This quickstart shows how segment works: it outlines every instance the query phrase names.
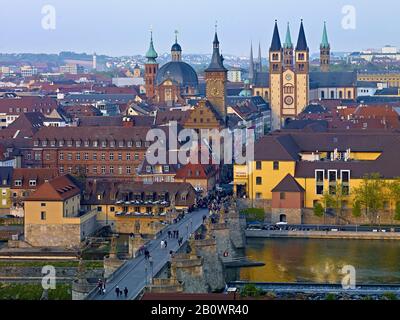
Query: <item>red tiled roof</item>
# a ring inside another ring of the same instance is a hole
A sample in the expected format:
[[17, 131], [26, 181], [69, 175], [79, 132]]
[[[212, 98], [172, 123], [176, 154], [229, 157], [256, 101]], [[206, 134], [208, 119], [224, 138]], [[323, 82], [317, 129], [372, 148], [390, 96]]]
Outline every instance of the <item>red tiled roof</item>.
[[77, 195], [81, 192], [80, 188], [75, 184], [69, 175], [58, 177], [52, 180], [41, 185], [27, 200], [30, 201], [63, 201]]

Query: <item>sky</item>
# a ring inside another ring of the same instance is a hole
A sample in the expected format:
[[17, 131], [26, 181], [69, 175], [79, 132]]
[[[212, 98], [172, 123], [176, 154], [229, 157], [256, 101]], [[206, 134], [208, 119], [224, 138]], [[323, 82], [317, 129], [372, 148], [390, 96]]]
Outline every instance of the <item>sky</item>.
[[[68, 51], [104, 54], [115, 56], [143, 54], [147, 51], [149, 40], [149, 31], [152, 26], [156, 51], [160, 54], [168, 52], [174, 40], [174, 31], [179, 30], [179, 41], [185, 53], [211, 53], [216, 20], [223, 54], [231, 54], [248, 57], [251, 40], [256, 47], [260, 41], [264, 57], [270, 45], [275, 18], [278, 20], [282, 41], [284, 40], [287, 22], [291, 25], [293, 43], [297, 40], [300, 19], [303, 19], [309, 47], [311, 52], [318, 51], [322, 35], [323, 21], [327, 22], [330, 43], [333, 51], [356, 51], [369, 48], [380, 48], [386, 45], [400, 46], [398, 15], [400, 4], [399, 0], [303, 0], [300, 5], [300, 0], [99, 0], [0, 0], [0, 53], [57, 53], [61, 51]], [[55, 20], [48, 10], [42, 13], [44, 5], [50, 5], [55, 11]], [[55, 29], [47, 28], [54, 26], [50, 22], [55, 22]]]

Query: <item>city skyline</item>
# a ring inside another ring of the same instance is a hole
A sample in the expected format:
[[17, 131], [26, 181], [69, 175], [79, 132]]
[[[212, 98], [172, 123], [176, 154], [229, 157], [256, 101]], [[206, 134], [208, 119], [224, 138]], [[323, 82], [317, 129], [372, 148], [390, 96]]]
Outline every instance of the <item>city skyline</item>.
[[[332, 4], [328, 13], [326, 5], [314, 0], [306, 0], [304, 7], [288, 8], [289, 0], [282, 1], [281, 6], [271, 9], [268, 3], [257, 0], [246, 1], [234, 0], [227, 7], [227, 0], [217, 3], [207, 0], [195, 8], [179, 5], [183, 1], [175, 0], [168, 2], [154, 1], [150, 9], [152, 14], [143, 14], [137, 11], [137, 6], [120, 0], [116, 0], [112, 6], [90, 0], [75, 7], [59, 0], [54, 0], [50, 3], [40, 0], [35, 0], [21, 5], [21, 0], [11, 2], [6, 0], [9, 11], [2, 10], [0, 17], [3, 25], [13, 25], [13, 32], [0, 32], [3, 39], [0, 45], [0, 53], [57, 53], [61, 51], [68, 51], [104, 54], [114, 56], [143, 55], [147, 49], [150, 35], [149, 30], [152, 25], [156, 50], [161, 54], [168, 52], [175, 38], [174, 30], [179, 30], [179, 42], [182, 46], [184, 54], [196, 53], [205, 54], [210, 53], [210, 40], [213, 36], [215, 21], [218, 21], [218, 31], [220, 36], [222, 53], [248, 57], [251, 40], [256, 48], [260, 41], [264, 58], [271, 42], [274, 19], [278, 20], [281, 35], [285, 32], [287, 21], [291, 24], [292, 38], [297, 39], [300, 20], [304, 19], [305, 31], [311, 52], [317, 52], [321, 43], [323, 23], [327, 22], [328, 32], [333, 52], [354, 51], [371, 48], [378, 48], [388, 45], [399, 45], [390, 21], [397, 10], [385, 11], [390, 0], [383, 0], [380, 7], [365, 5], [365, 1], [356, 0], [349, 3], [342, 1]], [[45, 30], [42, 26], [42, 19], [46, 14], [41, 11], [46, 4], [55, 8], [55, 30]], [[346, 15], [346, 8], [349, 4], [355, 11], [355, 29], [344, 29], [343, 20]], [[23, 19], [23, 24], [15, 23], [15, 16], [8, 13], [17, 11], [19, 19]], [[243, 15], [243, 6], [247, 7], [252, 14]], [[370, 23], [372, 17], [380, 23], [378, 25]], [[391, 7], [398, 5], [390, 3]]]

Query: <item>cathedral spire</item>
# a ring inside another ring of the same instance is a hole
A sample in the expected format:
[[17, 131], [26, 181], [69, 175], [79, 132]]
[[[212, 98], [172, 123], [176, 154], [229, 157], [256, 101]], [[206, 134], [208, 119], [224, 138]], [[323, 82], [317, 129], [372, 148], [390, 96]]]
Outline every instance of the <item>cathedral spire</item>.
[[261, 72], [262, 72], [262, 59], [261, 48], [261, 44], [259, 41], [258, 57], [258, 71]]
[[324, 22], [323, 35], [322, 37], [321, 48], [325, 48], [326, 49], [330, 47], [330, 45], [328, 39], [326, 24], [326, 22]]
[[287, 49], [292, 49], [293, 47], [293, 45], [291, 37], [290, 26], [288, 22], [287, 26], [286, 39], [285, 38], [284, 48]]
[[279, 32], [278, 27], [277, 20], [275, 20], [275, 24], [273, 36], [270, 49], [272, 51], [280, 51], [282, 48]]
[[301, 22], [299, 34], [298, 40], [296, 48], [296, 51], [309, 51], [306, 38], [303, 24], [303, 20], [301, 20]]
[[254, 64], [253, 51], [253, 47], [251, 42], [250, 56], [249, 71], [249, 79], [252, 84], [254, 77]]

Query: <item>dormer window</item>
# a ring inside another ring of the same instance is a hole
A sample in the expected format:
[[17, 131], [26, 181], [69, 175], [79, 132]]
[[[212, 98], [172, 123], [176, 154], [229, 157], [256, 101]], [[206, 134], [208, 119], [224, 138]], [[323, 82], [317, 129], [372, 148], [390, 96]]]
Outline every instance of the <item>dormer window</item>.
[[15, 183], [14, 183], [16, 187], [18, 187], [22, 186], [22, 180], [15, 180]]
[[97, 200], [101, 200], [102, 199], [102, 195], [100, 194], [97, 195]]
[[168, 173], [169, 171], [169, 167], [170, 166], [166, 165], [164, 167], [164, 172]]
[[93, 147], [98, 147], [98, 141], [93, 141]]
[[37, 140], [35, 141], [34, 142], [34, 146], [37, 147], [39, 146], [39, 141]]
[[29, 182], [29, 186], [34, 187], [37, 185], [37, 181], [35, 180], [30, 180]]
[[137, 141], [136, 143], [136, 147], [139, 148], [142, 146], [142, 145], [141, 141]]
[[151, 173], [151, 166], [146, 166], [146, 171], [147, 173]]
[[80, 147], [81, 145], [81, 141], [79, 140], [77, 141], [76, 142], [76, 147]]
[[113, 148], [115, 147], [115, 141], [110, 141], [110, 147]]

